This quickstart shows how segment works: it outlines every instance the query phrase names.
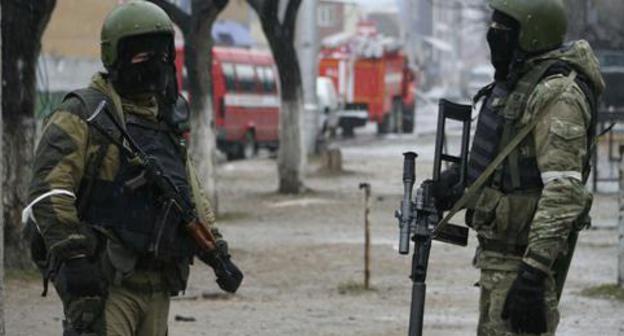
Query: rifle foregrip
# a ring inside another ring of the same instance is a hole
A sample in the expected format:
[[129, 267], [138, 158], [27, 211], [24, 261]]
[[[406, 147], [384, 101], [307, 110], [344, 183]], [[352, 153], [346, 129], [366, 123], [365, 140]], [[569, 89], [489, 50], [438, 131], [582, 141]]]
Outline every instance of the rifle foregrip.
[[410, 228], [409, 226], [410, 224], [408, 220], [404, 220], [402, 219], [401, 221], [399, 239], [399, 253], [404, 255], [409, 253], [410, 243]]
[[216, 240], [212, 234], [202, 223], [197, 220], [194, 220], [187, 224], [186, 229], [202, 251], [210, 252], [216, 250]]

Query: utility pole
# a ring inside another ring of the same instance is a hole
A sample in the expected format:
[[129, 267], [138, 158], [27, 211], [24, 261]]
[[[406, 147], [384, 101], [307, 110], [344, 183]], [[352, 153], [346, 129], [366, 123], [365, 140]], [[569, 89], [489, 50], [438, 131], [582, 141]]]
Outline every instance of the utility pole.
[[316, 140], [319, 130], [319, 111], [316, 94], [316, 81], [318, 70], [317, 60], [319, 47], [318, 40], [317, 14], [318, 0], [304, 0], [301, 4], [297, 19], [296, 45], [302, 77], [302, 84], [304, 100], [304, 138], [305, 146], [308, 152], [315, 149]]

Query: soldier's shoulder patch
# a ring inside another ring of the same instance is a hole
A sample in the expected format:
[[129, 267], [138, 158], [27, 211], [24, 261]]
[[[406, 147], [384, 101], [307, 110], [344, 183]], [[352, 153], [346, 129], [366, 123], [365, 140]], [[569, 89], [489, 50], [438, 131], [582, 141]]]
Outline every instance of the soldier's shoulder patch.
[[566, 76], [562, 75], [553, 75], [542, 80], [536, 87], [530, 96], [528, 101], [527, 108], [523, 116], [522, 121], [523, 124], [527, 123], [531, 120], [550, 103], [553, 99], [557, 99], [558, 102], [564, 102], [573, 105], [577, 105], [579, 99], [583, 99], [584, 96], [581, 90], [575, 82], [570, 86]]

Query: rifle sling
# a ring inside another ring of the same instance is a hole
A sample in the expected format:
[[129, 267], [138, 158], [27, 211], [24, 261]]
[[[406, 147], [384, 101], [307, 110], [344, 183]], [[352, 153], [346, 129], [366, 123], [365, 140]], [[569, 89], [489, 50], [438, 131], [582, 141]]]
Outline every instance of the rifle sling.
[[[454, 205], [444, 218], [439, 222], [433, 230], [430, 239], [435, 239], [443, 228], [448, 225], [450, 220], [474, 198], [496, 170], [497, 168], [510, 154], [533, 130], [541, 119], [541, 114], [537, 114], [530, 123], [523, 128], [517, 134], [500, 152], [474, 183], [468, 189], [464, 194]], [[576, 71], [571, 71], [567, 77], [563, 88], [546, 103], [542, 111], [548, 111], [556, 101], [561, 97], [574, 82], [577, 75]]]

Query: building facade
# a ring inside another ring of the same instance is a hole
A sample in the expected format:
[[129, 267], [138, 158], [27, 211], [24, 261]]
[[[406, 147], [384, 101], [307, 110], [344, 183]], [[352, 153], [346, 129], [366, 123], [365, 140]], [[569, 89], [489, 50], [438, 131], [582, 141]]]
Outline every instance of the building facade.
[[42, 40], [42, 53], [59, 57], [90, 58], [99, 58], [100, 49], [99, 42], [100, 33], [102, 24], [108, 12], [118, 4], [118, 0], [63, 0], [58, 2], [49, 23], [44, 33]]
[[317, 23], [319, 40], [322, 41], [324, 38], [341, 33], [355, 33], [360, 16], [359, 8], [355, 2], [348, 0], [321, 0], [318, 2], [317, 13]]

